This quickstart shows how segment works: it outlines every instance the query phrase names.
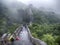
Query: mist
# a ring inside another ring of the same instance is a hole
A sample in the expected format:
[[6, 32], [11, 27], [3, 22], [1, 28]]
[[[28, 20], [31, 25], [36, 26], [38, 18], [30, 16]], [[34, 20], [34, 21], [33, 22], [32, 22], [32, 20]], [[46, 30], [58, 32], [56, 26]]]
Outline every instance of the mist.
[[[16, 45], [18, 44], [25, 45], [23, 44], [28, 45], [32, 45], [31, 43], [33, 43], [33, 45], [35, 45], [36, 44], [41, 45], [45, 45], [45, 43], [41, 41], [42, 40], [45, 41], [47, 44], [48, 45], [60, 45], [60, 38], [59, 40], [60, 36], [60, 0], [0, 0], [0, 37], [4, 35], [4, 33], [8, 34], [8, 35], [4, 38], [0, 38], [1, 39], [3, 40], [0, 40], [0, 44], [3, 45], [7, 45], [7, 44], [11, 42], [13, 45], [15, 44]], [[12, 35], [8, 36], [10, 33]], [[7, 37], [7, 40], [4, 39]], [[14, 41], [11, 41], [12, 38]], [[18, 42], [14, 42], [17, 40]], [[38, 39], [35, 39], [37, 38], [40, 38]], [[30, 27], [30, 31], [29, 29]], [[30, 32], [31, 30], [31, 34]], [[33, 37], [31, 36], [35, 36]], [[21, 38], [22, 40], [20, 40]], [[6, 40], [6, 44], [5, 43]], [[35, 37], [37, 37], [35, 38], [34, 37]], [[40, 40], [39, 39], [41, 39], [41, 40]], [[21, 41], [21, 44], [20, 42]]]
[[[32, 15], [33, 15], [31, 8], [29, 5], [30, 4], [34, 5], [32, 6], [38, 8], [40, 10], [46, 10], [54, 12], [60, 14], [60, 7], [59, 9], [60, 5], [59, 6], [60, 2], [59, 4], [60, 1], [58, 0], [23, 0], [25, 1], [19, 0], [0, 0], [0, 4], [1, 3], [6, 7], [8, 11], [7, 12], [7, 17], [11, 20], [17, 22], [21, 23], [19, 22], [23, 23], [21, 22], [24, 21], [31, 22], [33, 19]], [[25, 18], [26, 18], [26, 19], [25, 20]]]
[[[10, 20], [12, 20], [12, 21], [14, 20], [15, 22], [19, 22], [19, 23], [22, 22], [22, 21], [27, 19], [27, 20], [31, 20], [29, 18], [31, 18], [32, 12], [31, 9], [26, 5], [24, 3], [21, 2], [16, 0], [1, 0], [0, 2], [1, 2], [1, 4], [3, 4], [7, 9], [8, 11], [7, 17], [9, 17]], [[26, 19], [23, 19], [23, 18], [26, 18]], [[27, 21], [30, 22], [30, 21]], [[26, 16], [28, 16], [26, 17]], [[27, 18], [27, 17], [29, 17]]]
[[17, 0], [21, 2], [22, 2], [27, 5], [31, 4], [36, 7], [40, 9], [46, 10], [53, 11], [57, 13], [60, 13], [60, 0], [27, 0], [21, 1], [23, 0]]

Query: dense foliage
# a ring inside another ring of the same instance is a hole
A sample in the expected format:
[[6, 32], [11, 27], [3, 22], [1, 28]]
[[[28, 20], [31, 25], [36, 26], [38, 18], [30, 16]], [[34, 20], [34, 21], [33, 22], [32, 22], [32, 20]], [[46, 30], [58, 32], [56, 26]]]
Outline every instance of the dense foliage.
[[43, 25], [37, 24], [33, 24], [29, 26], [33, 36], [42, 40], [46, 42], [47, 42], [48, 45], [56, 45], [60, 44], [59, 41], [60, 43], [60, 37], [59, 39], [60, 33], [60, 29], [59, 31], [60, 24], [52, 24], [54, 25], [50, 24], [49, 25], [45, 24], [41, 24]]
[[[54, 12], [48, 12], [46, 11], [46, 12], [39, 10], [33, 7], [31, 8], [33, 13], [33, 22], [32, 22], [32, 25], [29, 25], [29, 28], [30, 28], [32, 34], [34, 37], [38, 38], [46, 42], [48, 45], [60, 45], [60, 18], [57, 17], [57, 14], [54, 13]], [[17, 20], [12, 19], [11, 21], [10, 18], [8, 18], [8, 15], [11, 12], [8, 10], [9, 9], [3, 6], [2, 4], [0, 4], [0, 36], [4, 33], [8, 32], [13, 33], [15, 30], [20, 24], [19, 24], [20, 22], [13, 22]], [[29, 22], [30, 19], [29, 20], [27, 20], [29, 16], [27, 16], [25, 14], [24, 21], [26, 20], [27, 21]], [[22, 10], [19, 10], [19, 11], [21, 13]], [[25, 13], [26, 11], [23, 11]], [[20, 16], [20, 15], [19, 15]], [[20, 17], [19, 17], [20, 18]], [[31, 17], [30, 17], [31, 18]], [[13, 20], [13, 21], [12, 21]], [[23, 22], [22, 23], [23, 23]]]

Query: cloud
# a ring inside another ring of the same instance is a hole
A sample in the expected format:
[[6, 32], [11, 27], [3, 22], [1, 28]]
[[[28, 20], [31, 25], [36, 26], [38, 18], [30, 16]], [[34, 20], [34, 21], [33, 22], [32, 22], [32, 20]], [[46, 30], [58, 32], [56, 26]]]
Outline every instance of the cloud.
[[39, 7], [50, 8], [56, 11], [56, 12], [60, 12], [60, 0], [18, 0], [26, 4], [30, 4], [30, 3], [34, 5], [35, 7]]

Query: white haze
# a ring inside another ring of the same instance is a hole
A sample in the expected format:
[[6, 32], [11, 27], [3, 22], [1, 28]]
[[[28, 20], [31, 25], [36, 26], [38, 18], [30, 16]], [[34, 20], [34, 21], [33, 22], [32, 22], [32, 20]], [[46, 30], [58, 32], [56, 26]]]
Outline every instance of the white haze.
[[[20, 21], [22, 21], [22, 19], [21, 15], [24, 15], [24, 13], [22, 12], [18, 14], [18, 10], [20, 9], [24, 9], [28, 6], [27, 5], [31, 4], [36, 7], [40, 9], [40, 10], [44, 9], [42, 10], [48, 10], [53, 11], [59, 13], [60, 13], [60, 2], [59, 4], [60, 1], [58, 0], [0, 0], [0, 4], [2, 1], [2, 4], [6, 6], [10, 12], [9, 12], [8, 16], [12, 19]], [[28, 11], [30, 15], [32, 15], [30, 12], [32, 11]]]
[[[23, 15], [25, 15], [27, 16], [28, 15], [29, 15], [29, 18], [32, 14], [32, 10], [31, 12], [30, 8], [26, 7], [28, 6], [22, 2], [21, 2], [17, 0], [0, 0], [1, 3], [6, 7], [7, 7], [8, 11], [9, 11], [7, 15], [8, 15], [8, 16], [12, 21], [15, 20], [17, 22], [22, 22], [23, 18]], [[28, 8], [27, 11], [26, 10], [26, 8]], [[23, 9], [24, 11], [22, 11]], [[26, 12], [24, 12], [25, 10]], [[26, 14], [27, 13], [28, 13], [27, 15]]]
[[56, 12], [60, 13], [60, 0], [2, 0], [4, 4], [5, 2], [6, 6], [7, 4], [8, 6], [9, 7], [11, 3], [16, 2], [22, 3], [21, 2], [27, 5], [32, 4], [34, 5], [32, 6], [34, 6], [41, 9], [45, 9], [48, 10], [46, 9], [54, 11], [53, 10]]
[[[26, 4], [26, 5], [33, 4], [36, 7], [41, 9], [42, 8], [43, 9], [43, 8], [50, 9], [50, 10], [54, 10], [55, 12], [59, 12], [60, 13], [60, 0], [2, 0], [6, 4], [8, 5], [9, 3], [11, 4], [12, 2], [22, 2], [23, 3]], [[44, 7], [42, 8], [42, 7]]]
[[47, 11], [47, 9], [53, 11], [58, 12], [56, 13], [60, 13], [60, 0], [17, 0], [24, 3], [28, 5], [28, 4], [32, 4], [36, 7], [42, 9], [44, 9], [44, 7]]

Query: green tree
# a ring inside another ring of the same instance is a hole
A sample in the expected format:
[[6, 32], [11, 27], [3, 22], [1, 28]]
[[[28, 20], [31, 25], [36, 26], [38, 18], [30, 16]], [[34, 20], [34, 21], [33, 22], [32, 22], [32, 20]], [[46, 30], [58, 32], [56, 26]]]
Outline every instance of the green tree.
[[50, 34], [45, 34], [42, 36], [42, 40], [46, 42], [47, 44], [48, 45], [56, 45], [55, 40], [55, 38]]

